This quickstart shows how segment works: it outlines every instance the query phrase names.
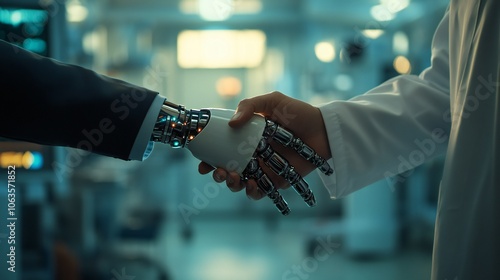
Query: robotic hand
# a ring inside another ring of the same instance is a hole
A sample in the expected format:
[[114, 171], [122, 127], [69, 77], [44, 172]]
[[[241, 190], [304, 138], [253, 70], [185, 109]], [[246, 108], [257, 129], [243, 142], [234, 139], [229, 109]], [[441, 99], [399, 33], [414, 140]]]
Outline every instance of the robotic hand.
[[288, 215], [290, 211], [287, 203], [275, 187], [272, 181], [259, 165], [259, 158], [274, 172], [288, 181], [295, 190], [309, 206], [314, 206], [316, 202], [314, 195], [302, 177], [289, 162], [272, 148], [268, 141], [273, 140], [285, 146], [293, 149], [304, 158], [312, 163], [322, 172], [327, 175], [331, 175], [333, 171], [329, 164], [308, 145], [278, 124], [259, 115], [254, 115], [251, 120], [242, 127], [235, 129], [228, 126], [228, 122], [234, 114], [234, 110], [218, 109], [212, 109], [186, 110], [184, 106], [165, 101], [163, 105], [155, 125], [151, 140], [168, 144], [175, 148], [188, 148], [196, 158], [215, 167], [221, 167], [229, 171], [236, 171], [240, 176], [242, 180], [254, 179], [259, 187], [273, 202], [279, 211], [284, 215]]

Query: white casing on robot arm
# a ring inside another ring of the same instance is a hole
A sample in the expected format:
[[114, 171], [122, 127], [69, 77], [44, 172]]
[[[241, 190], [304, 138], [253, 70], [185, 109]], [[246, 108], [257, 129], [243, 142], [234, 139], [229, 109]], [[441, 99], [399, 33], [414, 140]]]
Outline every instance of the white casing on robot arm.
[[241, 175], [244, 170], [252, 158], [265, 129], [266, 123], [263, 117], [256, 115], [248, 122], [243, 126], [239, 128], [231, 128], [228, 123], [234, 113], [234, 110], [220, 109], [206, 109], [210, 111], [210, 118], [207, 124], [201, 132], [185, 146], [196, 158], [209, 164], [215, 167], [220, 167], [230, 171], [235, 171]]

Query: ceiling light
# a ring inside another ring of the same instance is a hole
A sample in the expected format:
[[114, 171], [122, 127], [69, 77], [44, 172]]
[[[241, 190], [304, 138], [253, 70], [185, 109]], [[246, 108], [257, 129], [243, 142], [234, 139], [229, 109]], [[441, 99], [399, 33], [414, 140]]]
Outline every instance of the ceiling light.
[[364, 29], [366, 30], [362, 30], [362, 34], [366, 37], [372, 39], [376, 39], [382, 35], [383, 33], [384, 35], [384, 30], [380, 29]]
[[403, 55], [407, 55], [409, 51], [409, 41], [408, 36], [403, 32], [399, 31], [394, 34], [393, 39], [393, 50], [395, 54]]
[[410, 3], [410, 0], [381, 0], [380, 2], [382, 6], [384, 6], [389, 12], [394, 14], [408, 7]]
[[178, 57], [178, 63], [183, 68], [252, 68], [260, 65], [265, 54], [266, 48], [266, 37], [263, 31], [257, 30], [186, 30], [179, 34], [177, 43]]
[[222, 21], [228, 19], [232, 14], [234, 5], [232, 0], [198, 0], [199, 13], [202, 18], [208, 21]]
[[396, 71], [400, 74], [409, 74], [411, 71], [411, 64], [407, 57], [401, 56], [397, 56], [394, 60], [393, 65]]
[[87, 18], [88, 14], [88, 9], [84, 6], [77, 2], [72, 2], [74, 3], [68, 3], [66, 7], [67, 17], [68, 22], [81, 22], [85, 20]]
[[334, 46], [331, 42], [323, 41], [318, 43], [315, 46], [315, 53], [318, 59], [323, 62], [327, 63], [333, 61], [335, 58], [335, 48]]
[[236, 96], [240, 94], [242, 89], [242, 85], [240, 79], [230, 76], [225, 76], [227, 77], [222, 77], [216, 81], [216, 89], [220, 96], [225, 97], [232, 97]]
[[382, 5], [376, 5], [371, 8], [370, 12], [373, 18], [378, 21], [383, 22], [392, 20], [395, 18], [395, 14], [391, 12], [390, 11], [386, 6]]

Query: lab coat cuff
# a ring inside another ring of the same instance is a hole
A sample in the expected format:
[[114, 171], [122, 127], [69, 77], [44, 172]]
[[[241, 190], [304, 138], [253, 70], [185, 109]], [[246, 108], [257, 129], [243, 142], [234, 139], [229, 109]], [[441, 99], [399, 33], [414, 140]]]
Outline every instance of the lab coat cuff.
[[129, 157], [132, 160], [138, 160], [142, 161], [148, 158], [152, 151], [155, 144], [150, 140], [152, 132], [160, 110], [165, 98], [159, 95], [157, 95], [153, 101], [142, 124], [138, 134], [136, 138]]
[[333, 174], [328, 176], [318, 171], [319, 176], [330, 195], [331, 199], [336, 199], [346, 195], [346, 186], [345, 179], [347, 175], [347, 156], [345, 151], [342, 133], [341, 121], [336, 111], [339, 109], [336, 101], [319, 106], [320, 111], [322, 115], [327, 133], [332, 157], [328, 162], [334, 170]]

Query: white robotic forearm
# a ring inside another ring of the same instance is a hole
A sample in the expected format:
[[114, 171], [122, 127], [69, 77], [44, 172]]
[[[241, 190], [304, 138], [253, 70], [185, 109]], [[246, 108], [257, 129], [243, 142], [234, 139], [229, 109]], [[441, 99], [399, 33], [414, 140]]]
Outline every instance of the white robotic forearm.
[[310, 207], [316, 204], [315, 198], [308, 185], [289, 163], [286, 159], [274, 151], [268, 143], [271, 139], [294, 150], [303, 157], [311, 162], [325, 174], [330, 175], [333, 171], [329, 164], [312, 149], [289, 131], [283, 128], [276, 123], [257, 115], [242, 127], [236, 129], [229, 127], [228, 123], [234, 113], [234, 110], [213, 109], [186, 110], [183, 106], [165, 101], [159, 115], [152, 135], [151, 140], [168, 144], [175, 148], [188, 148], [196, 158], [215, 167], [237, 172], [243, 180], [254, 179], [259, 187], [273, 202], [283, 215], [288, 215], [290, 210], [287, 204], [270, 179], [260, 167], [258, 157], [273, 171], [287, 180], [295, 190]]

